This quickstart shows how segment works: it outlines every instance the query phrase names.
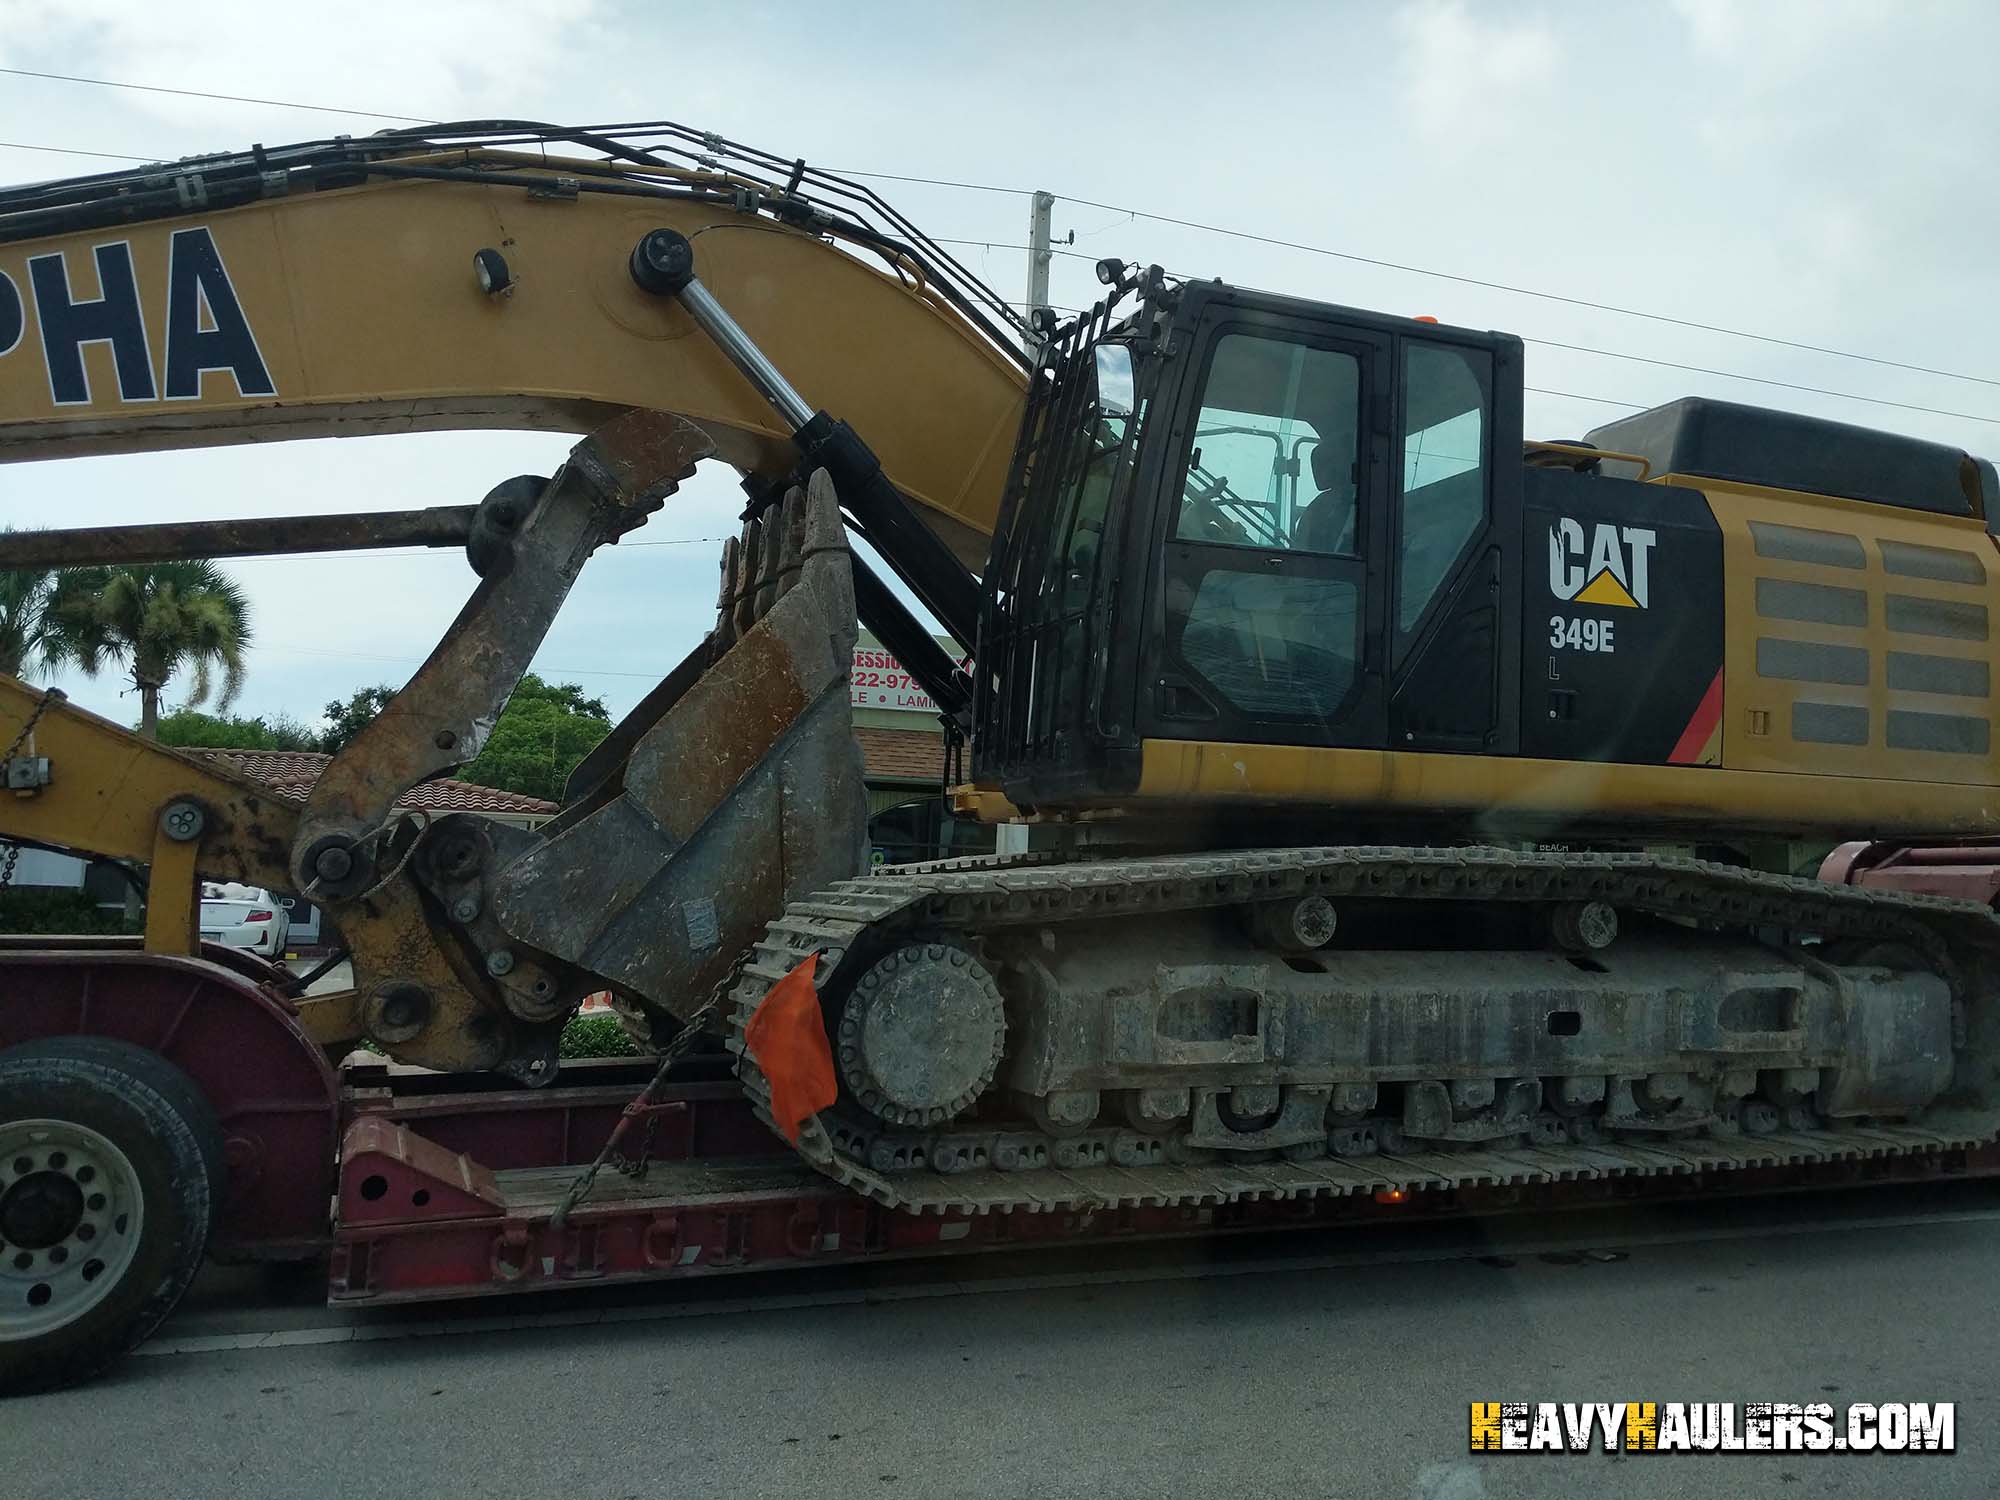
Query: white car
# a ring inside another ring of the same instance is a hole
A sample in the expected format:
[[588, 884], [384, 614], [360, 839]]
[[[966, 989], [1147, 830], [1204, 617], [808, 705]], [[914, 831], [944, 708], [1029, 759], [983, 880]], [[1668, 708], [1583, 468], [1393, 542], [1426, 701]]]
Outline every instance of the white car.
[[246, 949], [276, 961], [284, 958], [289, 932], [289, 918], [284, 904], [265, 889], [236, 884], [204, 883], [200, 908], [200, 935], [203, 940]]

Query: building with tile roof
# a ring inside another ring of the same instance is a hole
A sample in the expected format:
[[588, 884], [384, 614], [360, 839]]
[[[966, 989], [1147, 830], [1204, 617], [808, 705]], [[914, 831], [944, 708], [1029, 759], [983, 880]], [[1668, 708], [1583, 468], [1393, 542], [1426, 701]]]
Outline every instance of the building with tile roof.
[[[850, 676], [850, 705], [864, 764], [872, 857], [878, 862], [903, 862], [956, 854], [992, 852], [996, 844], [993, 829], [953, 817], [942, 794], [946, 778], [945, 741], [936, 707], [873, 636], [863, 631], [856, 646]], [[937, 636], [940, 645], [954, 653], [959, 648], [947, 637]]]
[[[400, 809], [434, 812], [477, 812], [521, 827], [532, 827], [556, 814], [559, 805], [546, 799], [442, 777], [414, 787], [395, 804]], [[282, 751], [191, 749], [182, 753], [210, 761], [267, 786], [281, 795], [304, 800], [332, 758], [329, 754], [312, 751]]]
[[[431, 813], [470, 812], [522, 828], [532, 828], [556, 815], [558, 804], [541, 798], [443, 777], [417, 786], [398, 800], [397, 809]], [[23, 848], [17, 854], [15, 885], [81, 891], [103, 906], [116, 906], [124, 901], [125, 879], [113, 865], [50, 850]], [[210, 762], [264, 785], [281, 796], [304, 800], [333, 757], [322, 752], [182, 749], [179, 753]], [[300, 898], [280, 897], [291, 916], [291, 948], [311, 952], [326, 941], [319, 911]]]

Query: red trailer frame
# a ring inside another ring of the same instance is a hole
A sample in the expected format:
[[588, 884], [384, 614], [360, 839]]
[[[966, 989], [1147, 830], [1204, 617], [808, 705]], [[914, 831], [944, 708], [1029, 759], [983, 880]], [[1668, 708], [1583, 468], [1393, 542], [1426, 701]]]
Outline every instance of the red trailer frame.
[[1508, 1182], [1503, 1164], [1481, 1182], [1454, 1184], [1393, 1158], [1363, 1159], [1345, 1194], [1255, 1197], [1193, 1205], [914, 1215], [853, 1196], [786, 1151], [756, 1118], [721, 1055], [684, 1059], [637, 1131], [647, 1144], [643, 1176], [607, 1170], [559, 1226], [555, 1210], [654, 1072], [650, 1060], [604, 1059], [566, 1064], [558, 1081], [543, 1089], [353, 1059], [337, 1074], [304, 1030], [274, 968], [237, 951], [208, 947], [200, 959], [145, 954], [124, 939], [1, 939], [11, 991], [0, 1008], [0, 1049], [37, 1036], [109, 1036], [147, 1047], [181, 1067], [213, 1103], [224, 1131], [229, 1180], [211, 1249], [219, 1259], [330, 1257], [329, 1300], [364, 1305], [985, 1250], [1575, 1208], [1623, 1202], [2000, 1175], [2000, 1144], [1923, 1156], [1885, 1154], [1827, 1163], [1531, 1183]]
[[1615, 1203], [2000, 1175], [2000, 1145], [1931, 1157], [1887, 1156], [1733, 1171], [1427, 1190], [1385, 1159], [1375, 1188], [1342, 1196], [1246, 1199], [1200, 1206], [922, 1216], [889, 1209], [849, 1193], [782, 1150], [728, 1078], [698, 1059], [692, 1078], [667, 1087], [646, 1175], [636, 1181], [607, 1170], [559, 1230], [550, 1223], [556, 1206], [650, 1074], [650, 1067], [614, 1061], [571, 1065], [557, 1084], [537, 1092], [436, 1087], [463, 1081], [386, 1068], [349, 1069], [329, 1300], [359, 1305], [800, 1266], [1110, 1240], [1135, 1240], [1578, 1208]]

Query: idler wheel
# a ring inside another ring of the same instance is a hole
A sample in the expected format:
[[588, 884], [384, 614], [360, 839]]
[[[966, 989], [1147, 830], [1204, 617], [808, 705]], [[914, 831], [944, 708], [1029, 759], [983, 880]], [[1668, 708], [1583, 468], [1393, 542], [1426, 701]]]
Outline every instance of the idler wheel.
[[948, 1122], [967, 1110], [994, 1079], [1007, 1029], [1002, 998], [992, 974], [966, 950], [943, 942], [912, 943], [881, 959], [860, 977], [842, 1012], [836, 1043], [837, 1060], [847, 1088], [866, 1110], [887, 1123], [903, 1126], [925, 1126]]

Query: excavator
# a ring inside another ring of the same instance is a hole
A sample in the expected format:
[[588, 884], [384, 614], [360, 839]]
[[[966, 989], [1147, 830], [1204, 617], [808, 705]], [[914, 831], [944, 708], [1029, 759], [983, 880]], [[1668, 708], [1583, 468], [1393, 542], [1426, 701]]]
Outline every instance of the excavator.
[[[1727, 1175], [1775, 1157], [1816, 1162], [1979, 1149], [2000, 1136], [1999, 923], [1983, 903], [1804, 879], [1768, 851], [1850, 837], [1946, 844], [1995, 832], [2000, 763], [1991, 735], [2000, 484], [1993, 465], [1941, 444], [1712, 399], [1685, 399], [1562, 441], [1525, 441], [1520, 339], [1101, 261], [1102, 301], [1080, 316], [1022, 315], [856, 180], [668, 123], [579, 129], [480, 121], [192, 159], [0, 192], [0, 460], [455, 428], [537, 428], [580, 435], [556, 474], [500, 478], [478, 502], [389, 512], [9, 533], [0, 568], [399, 545], [463, 546], [477, 581], [456, 621], [389, 707], [338, 753], [302, 802], [128, 732], [21, 681], [0, 678], [1, 838], [149, 865], [145, 952], [195, 954], [197, 877], [242, 879], [320, 904], [344, 937], [353, 988], [294, 998], [300, 1023], [330, 1057], [364, 1042], [402, 1063], [549, 1084], [561, 1028], [586, 994], [607, 991], [648, 1048], [726, 1050], [747, 1097], [812, 1168], [879, 1204], [916, 1214], [1209, 1203], [1326, 1189], [1357, 1161], [1392, 1156], [1473, 1180], [1503, 1154], [1525, 1181], [1599, 1170]], [[647, 523], [703, 460], [741, 476], [743, 531], [723, 548], [716, 624], [576, 769], [559, 814], [538, 829], [396, 811], [406, 791], [473, 758], [590, 556]], [[858, 620], [939, 705], [959, 813], [1034, 831], [1035, 851], [870, 869], [846, 677]], [[767, 994], [808, 961], [832, 1096], [804, 1119], [780, 1118], [751, 1024]], [[45, 1161], [0, 1167], [0, 1246], [25, 1245], [63, 1213]], [[55, 497], [14, 490], [9, 515], [42, 523]], [[368, 590], [319, 605], [329, 640]]]

